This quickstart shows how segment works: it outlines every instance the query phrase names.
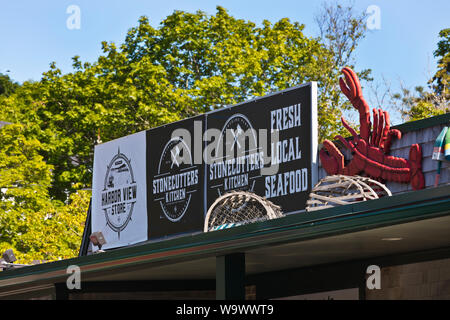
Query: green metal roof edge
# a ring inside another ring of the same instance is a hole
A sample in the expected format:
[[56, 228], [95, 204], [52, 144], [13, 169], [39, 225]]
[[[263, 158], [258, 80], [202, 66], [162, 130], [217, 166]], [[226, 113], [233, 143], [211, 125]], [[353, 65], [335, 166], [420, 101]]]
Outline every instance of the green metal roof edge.
[[450, 113], [446, 113], [444, 114], [424, 119], [407, 122], [399, 125], [394, 126], [391, 128], [400, 130], [403, 133], [414, 131], [431, 127], [443, 124], [449, 124], [450, 126]]
[[[7, 271], [0, 272], [0, 287], [3, 287], [2, 281], [10, 279], [48, 273], [65, 270], [69, 265], [88, 266], [99, 266], [94, 271], [113, 268], [118, 266], [101, 266], [105, 263], [157, 253], [162, 253], [177, 250], [201, 248], [197, 251], [176, 254], [174, 262], [182, 257], [202, 256], [209, 254], [218, 254], [231, 250], [248, 249], [253, 247], [292, 241], [300, 241], [356, 231], [450, 214], [450, 185], [407, 193], [380, 199], [306, 213], [295, 214], [281, 218], [207, 233], [202, 233], [156, 242], [145, 243], [131, 247], [116, 249], [100, 254], [69, 259]], [[172, 256], [153, 260], [171, 263]], [[223, 244], [222, 248], [213, 245]]]

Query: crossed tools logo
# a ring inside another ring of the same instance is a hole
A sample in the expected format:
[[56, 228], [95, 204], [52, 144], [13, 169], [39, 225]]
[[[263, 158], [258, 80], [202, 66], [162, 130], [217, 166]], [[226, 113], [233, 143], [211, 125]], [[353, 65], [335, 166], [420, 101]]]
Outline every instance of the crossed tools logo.
[[130, 159], [124, 154], [120, 152], [120, 148], [118, 148], [117, 154], [113, 156], [107, 168], [104, 182], [104, 186], [101, 197], [101, 207], [105, 214], [107, 225], [114, 231], [118, 233], [120, 239], [120, 233], [126, 228], [132, 217], [133, 209], [137, 199], [137, 185], [134, 177]]
[[190, 148], [181, 137], [174, 137], [166, 144], [161, 155], [158, 167], [158, 173], [153, 180], [153, 192], [155, 199], [160, 205], [165, 218], [173, 222], [177, 222], [183, 218], [191, 202], [192, 194], [197, 191], [199, 180], [199, 172], [198, 167], [193, 165], [193, 161]]
[[228, 119], [222, 128], [221, 135], [217, 143], [217, 153], [209, 167], [209, 179], [211, 183], [211, 189], [217, 190], [217, 197], [232, 190], [243, 190], [254, 191], [256, 179], [261, 176], [259, 171], [264, 165], [264, 154], [261, 148], [258, 146], [256, 133], [249, 119], [244, 114], [235, 114]]

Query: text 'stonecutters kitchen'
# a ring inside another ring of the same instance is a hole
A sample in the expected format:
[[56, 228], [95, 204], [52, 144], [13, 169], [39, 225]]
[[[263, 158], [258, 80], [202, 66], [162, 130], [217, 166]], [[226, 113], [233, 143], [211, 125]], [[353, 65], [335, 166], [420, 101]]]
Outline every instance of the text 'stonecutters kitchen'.
[[198, 184], [198, 169], [194, 169], [189, 171], [163, 177], [159, 178], [153, 180], [153, 193], [156, 195], [163, 193], [165, 198], [166, 203], [170, 203], [176, 201], [182, 200], [186, 198], [186, 188]]

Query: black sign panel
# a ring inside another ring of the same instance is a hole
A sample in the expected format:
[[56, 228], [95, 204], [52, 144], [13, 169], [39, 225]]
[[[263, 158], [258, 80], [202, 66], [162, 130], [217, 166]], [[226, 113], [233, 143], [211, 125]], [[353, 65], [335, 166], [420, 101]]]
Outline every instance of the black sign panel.
[[181, 121], [147, 131], [147, 175], [148, 193], [147, 197], [149, 222], [149, 238], [153, 239], [171, 235], [201, 231], [203, 227], [204, 217], [204, 168], [200, 161], [195, 161], [194, 146], [193, 142], [195, 121], [203, 127], [204, 116], [200, 116]]
[[312, 148], [318, 147], [315, 144], [317, 134], [312, 120], [315, 116], [315, 110], [310, 106], [315, 105], [313, 84], [309, 84], [207, 114], [207, 122], [208, 132], [216, 128], [215, 142], [212, 138], [207, 150], [209, 156], [206, 173], [207, 179], [207, 208], [222, 194], [235, 190], [252, 191], [280, 206], [285, 214], [303, 210], [307, 201], [312, 184], [316, 178], [312, 164], [313, 160]]

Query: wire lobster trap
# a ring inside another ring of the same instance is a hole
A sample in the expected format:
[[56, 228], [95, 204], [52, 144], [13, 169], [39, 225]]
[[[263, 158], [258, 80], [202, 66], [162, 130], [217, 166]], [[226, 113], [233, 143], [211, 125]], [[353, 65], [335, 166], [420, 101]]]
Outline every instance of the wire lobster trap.
[[240, 225], [277, 218], [283, 216], [281, 208], [268, 200], [253, 193], [245, 191], [233, 191], [223, 195], [217, 199], [209, 208], [205, 219], [204, 230], [205, 232], [225, 229]]
[[391, 196], [392, 194], [388, 188], [382, 183], [367, 177], [357, 176], [335, 175], [331, 176], [328, 176], [318, 182], [311, 192], [307, 204], [306, 211], [314, 211], [341, 205], [345, 205], [357, 202], [378, 199], [387, 196]]

